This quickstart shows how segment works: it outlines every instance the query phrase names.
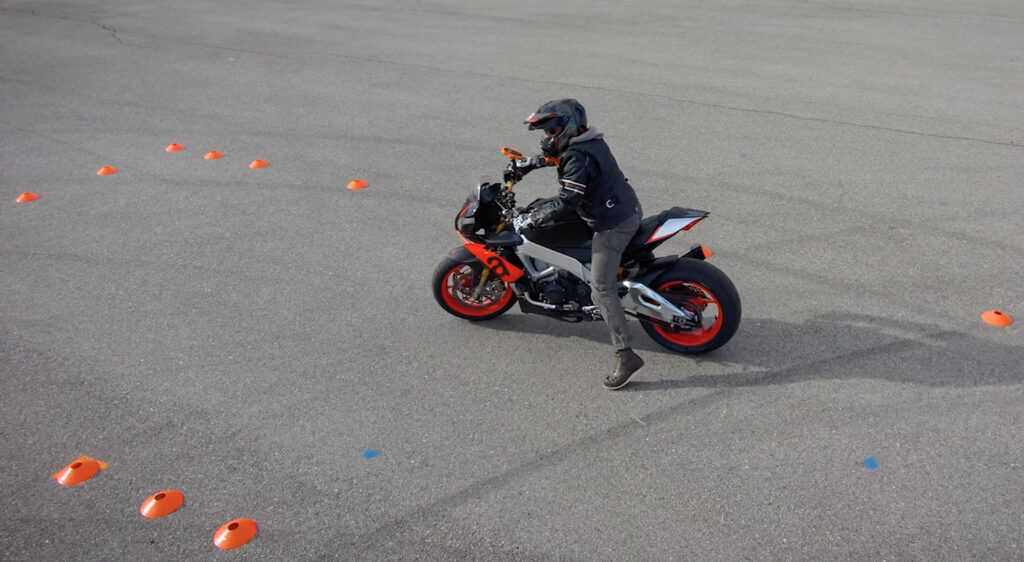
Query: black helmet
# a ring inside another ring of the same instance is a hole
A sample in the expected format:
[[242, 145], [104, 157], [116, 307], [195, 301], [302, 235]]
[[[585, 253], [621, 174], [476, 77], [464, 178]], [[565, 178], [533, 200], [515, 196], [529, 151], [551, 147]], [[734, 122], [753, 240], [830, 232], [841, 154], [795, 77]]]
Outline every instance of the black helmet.
[[556, 135], [546, 134], [541, 141], [542, 152], [548, 157], [557, 157], [567, 148], [571, 139], [587, 130], [587, 119], [584, 107], [576, 99], [563, 99], [550, 101], [544, 104], [524, 122], [530, 130], [539, 129], [549, 131], [560, 127], [561, 131]]

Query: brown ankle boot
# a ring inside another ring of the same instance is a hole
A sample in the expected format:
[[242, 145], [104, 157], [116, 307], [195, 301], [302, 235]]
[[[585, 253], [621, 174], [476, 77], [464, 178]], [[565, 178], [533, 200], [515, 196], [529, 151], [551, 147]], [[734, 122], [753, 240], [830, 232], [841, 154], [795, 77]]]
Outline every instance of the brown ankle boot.
[[632, 375], [644, 365], [644, 360], [634, 353], [631, 348], [626, 348], [621, 350], [616, 351], [617, 363], [614, 373], [605, 378], [604, 384], [605, 388], [612, 390], [616, 390], [626, 385]]

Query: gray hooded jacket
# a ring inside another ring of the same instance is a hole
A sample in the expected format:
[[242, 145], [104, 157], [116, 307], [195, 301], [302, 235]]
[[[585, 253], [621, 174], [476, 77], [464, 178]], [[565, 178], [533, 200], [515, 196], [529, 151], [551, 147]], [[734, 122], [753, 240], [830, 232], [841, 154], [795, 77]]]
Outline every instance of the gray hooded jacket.
[[635, 214], [643, 215], [636, 193], [626, 180], [601, 133], [592, 128], [582, 134], [571, 139], [568, 147], [559, 157], [557, 167], [559, 181], [562, 187], [557, 197], [544, 204], [531, 214], [534, 223], [539, 225], [559, 219], [574, 211], [585, 220], [592, 230], [599, 231], [611, 229]]

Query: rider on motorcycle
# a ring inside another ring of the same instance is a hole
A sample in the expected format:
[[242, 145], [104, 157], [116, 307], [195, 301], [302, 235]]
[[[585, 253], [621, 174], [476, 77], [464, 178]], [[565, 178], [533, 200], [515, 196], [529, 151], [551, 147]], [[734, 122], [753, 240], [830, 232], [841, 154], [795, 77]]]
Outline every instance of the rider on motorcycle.
[[592, 294], [609, 329], [617, 360], [614, 372], [605, 378], [604, 385], [608, 390], [616, 390], [626, 385], [633, 374], [644, 365], [644, 361], [632, 350], [632, 338], [618, 292], [618, 269], [623, 252], [639, 227], [642, 210], [636, 194], [620, 170], [601, 133], [588, 126], [585, 108], [576, 99], [561, 99], [545, 103], [524, 122], [530, 130], [539, 129], [545, 131], [541, 142], [542, 154], [507, 167], [504, 179], [517, 181], [532, 170], [555, 163], [561, 190], [557, 195], [527, 214], [520, 215], [514, 222], [516, 230], [543, 226], [575, 212], [587, 223], [594, 232], [592, 240]]

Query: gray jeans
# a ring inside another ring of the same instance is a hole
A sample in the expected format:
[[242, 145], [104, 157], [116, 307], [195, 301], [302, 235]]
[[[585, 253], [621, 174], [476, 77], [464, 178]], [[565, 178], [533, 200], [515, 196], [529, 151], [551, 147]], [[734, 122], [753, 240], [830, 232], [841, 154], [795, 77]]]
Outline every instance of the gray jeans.
[[592, 277], [591, 281], [592, 297], [600, 309], [610, 332], [612, 343], [616, 350], [632, 347], [632, 338], [627, 321], [618, 292], [618, 270], [623, 252], [637, 230], [640, 222], [640, 214], [638, 213], [609, 230], [595, 232], [592, 241]]

